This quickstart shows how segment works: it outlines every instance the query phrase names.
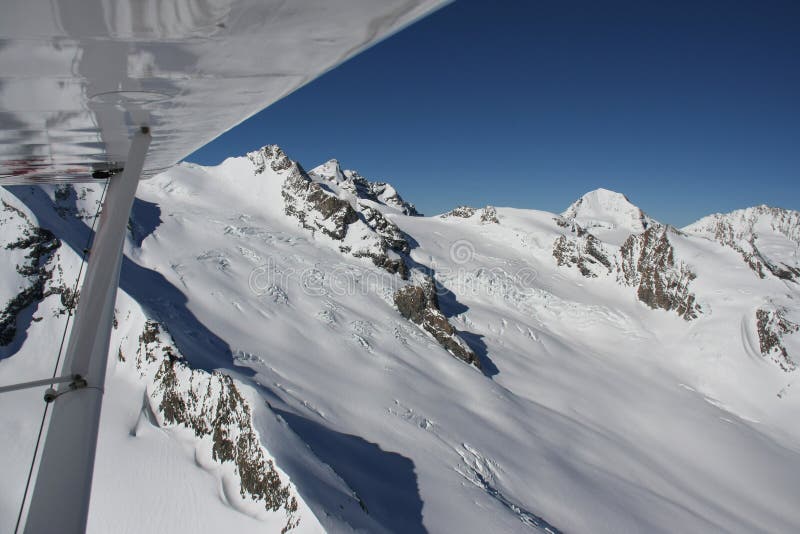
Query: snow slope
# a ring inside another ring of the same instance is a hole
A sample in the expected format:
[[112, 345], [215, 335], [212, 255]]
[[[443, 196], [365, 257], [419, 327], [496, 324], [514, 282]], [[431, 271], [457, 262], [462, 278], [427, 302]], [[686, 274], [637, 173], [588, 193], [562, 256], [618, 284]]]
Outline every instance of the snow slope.
[[563, 217], [574, 221], [605, 241], [621, 243], [630, 233], [640, 233], [658, 223], [645, 214], [641, 209], [631, 203], [623, 194], [605, 189], [599, 188], [584, 195], [570, 206], [562, 213]]
[[[393, 188], [376, 189], [331, 161], [307, 174], [276, 147], [267, 148], [210, 168], [185, 163], [140, 185], [122, 276], [90, 518], [91, 532], [261, 532], [279, 530], [298, 517], [298, 532], [775, 532], [800, 531], [800, 430], [795, 422], [800, 404], [796, 365], [800, 347], [797, 283], [777, 276], [756, 277], [737, 251], [703, 234], [659, 226], [619, 195], [599, 189], [562, 214], [506, 208], [461, 209], [446, 217], [415, 217]], [[90, 214], [97, 192], [14, 189], [0, 191], [3, 200], [62, 241], [49, 266], [73, 280], [87, 229], [80, 210]], [[18, 313], [16, 340], [1, 349], [0, 380], [4, 383], [48, 375], [65, 315], [58, 316], [59, 292]], [[14, 520], [41, 407], [39, 390], [3, 397], [3, 486], [0, 515], [4, 525]], [[445, 329], [476, 356], [471, 365], [431, 330], [400, 313], [397, 291], [426, 281], [436, 280], [436, 298], [421, 312]], [[243, 473], [271, 473], [266, 467], [254, 468], [253, 457], [271, 461], [288, 498], [273, 512], [261, 500], [241, 493]], [[233, 438], [257, 436], [244, 461], [214, 459], [215, 434], [196, 431], [202, 420]], [[3, 278], [5, 298], [27, 281], [13, 266], [25, 261], [21, 251], [9, 248]], [[216, 409], [199, 394], [214, 383], [211, 401], [240, 392], [236, 409]], [[19, 238], [21, 221], [2, 225], [3, 246]]]

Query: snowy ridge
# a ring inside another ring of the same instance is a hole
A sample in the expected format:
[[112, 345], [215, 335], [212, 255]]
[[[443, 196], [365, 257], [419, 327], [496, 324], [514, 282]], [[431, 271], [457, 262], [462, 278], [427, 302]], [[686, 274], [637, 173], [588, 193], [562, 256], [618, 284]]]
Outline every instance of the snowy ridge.
[[[792, 532], [800, 529], [797, 482], [800, 478], [800, 433], [793, 422], [800, 407], [796, 361], [800, 352], [800, 293], [797, 284], [772, 275], [755, 276], [738, 251], [700, 232], [680, 231], [651, 222], [640, 232], [618, 196], [606, 214], [600, 203], [590, 219], [609, 224], [589, 226], [579, 213], [568, 217], [531, 209], [462, 208], [445, 217], [410, 216], [355, 177], [331, 162], [308, 174], [275, 145], [212, 167], [182, 164], [141, 184], [126, 246], [99, 444], [89, 531], [248, 532], [397, 532]], [[2, 211], [3, 305], [35, 282], [30, 270], [44, 269], [68, 288], [75, 275], [98, 190], [17, 188], [0, 192], [11, 209]], [[0, 348], [0, 384], [36, 378], [50, 374], [66, 307], [47, 281], [43, 291], [17, 310], [12, 342]], [[41, 391], [3, 398], [0, 468], [3, 472], [0, 519], [13, 517], [36, 429]], [[791, 239], [756, 222], [757, 249], [777, 264], [778, 245]], [[374, 259], [382, 255], [405, 266], [407, 276]], [[53, 244], [43, 232], [49, 230], [61, 245], [40, 255]]]
[[[266, 512], [282, 512], [286, 517], [286, 522], [281, 528], [281, 532], [287, 532], [297, 527], [300, 522], [296, 490], [286, 483], [261, 443], [252, 422], [252, 409], [229, 375], [191, 369], [164, 328], [157, 322], [147, 319], [142, 328], [135, 354], [135, 367], [147, 386], [147, 407], [160, 428], [181, 427], [193, 432], [197, 444], [198, 454], [210, 459], [211, 466], [233, 464], [233, 481], [224, 481], [226, 499], [238, 509], [248, 513], [252, 503], [261, 505]], [[117, 349], [118, 360], [124, 364], [127, 360], [124, 348], [131, 347], [128, 335]], [[228, 491], [229, 487], [238, 484], [238, 496]], [[132, 316], [128, 313], [125, 320]]]
[[797, 363], [789, 354], [785, 345], [785, 337], [800, 332], [800, 325], [785, 316], [790, 312], [784, 307], [765, 307], [756, 310], [757, 330], [760, 350], [763, 355], [768, 357], [786, 371], [794, 371], [797, 367]]
[[374, 202], [380, 206], [376, 206], [383, 211], [388, 208], [388, 212], [414, 216], [419, 215], [413, 204], [406, 202], [392, 185], [385, 182], [371, 182], [354, 170], [343, 170], [338, 160], [332, 159], [309, 171], [309, 175], [317, 179], [334, 184], [349, 194], [350, 198]]
[[618, 280], [626, 284], [637, 288], [637, 296], [642, 302], [655, 309], [673, 310], [687, 321], [695, 319], [702, 310], [689, 286], [697, 276], [686, 263], [676, 258], [675, 250], [670, 240], [677, 234], [670, 226], [650, 228], [640, 235], [631, 235], [620, 248], [620, 262], [618, 266]]
[[[296, 218], [303, 228], [313, 233], [318, 231], [338, 243], [339, 250], [358, 258], [369, 258], [376, 265], [392, 273], [399, 273], [401, 277], [407, 278], [408, 272], [405, 262], [397, 253], [408, 253], [409, 246], [399, 229], [385, 217], [380, 210], [362, 201], [357, 191], [345, 188], [357, 182], [349, 181], [343, 182], [341, 190], [335, 191], [308, 175], [297, 162], [291, 161], [279, 147], [271, 145], [247, 155], [253, 164], [255, 174], [263, 173], [267, 165], [282, 179], [281, 194], [285, 204], [284, 211], [286, 215]], [[339, 172], [337, 163], [331, 176], [335, 178]], [[364, 180], [360, 185], [370, 184]]]
[[705, 217], [683, 229], [687, 233], [702, 236], [716, 241], [739, 252], [746, 264], [762, 278], [769, 274], [785, 280], [795, 280], [800, 278], [800, 257], [798, 253], [800, 246], [800, 212], [761, 205], [724, 214], [715, 214]]

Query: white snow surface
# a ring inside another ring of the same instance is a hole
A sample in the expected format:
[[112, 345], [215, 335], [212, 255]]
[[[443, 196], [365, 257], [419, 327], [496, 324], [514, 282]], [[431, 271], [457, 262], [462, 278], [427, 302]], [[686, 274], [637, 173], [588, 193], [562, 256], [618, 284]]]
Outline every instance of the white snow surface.
[[[230, 373], [250, 401], [261, 444], [299, 500], [300, 526], [291, 532], [611, 532], [800, 532], [800, 388], [797, 371], [785, 372], [760, 354], [754, 313], [760, 306], [779, 306], [797, 323], [800, 315], [798, 283], [755, 275], [736, 252], [702, 235], [671, 235], [676, 255], [697, 273], [692, 285], [703, 311], [690, 322], [672, 312], [650, 309], [610, 275], [591, 279], [555, 263], [552, 243], [570, 230], [557, 223], [558, 214], [497, 207], [497, 225], [471, 219], [406, 216], [388, 209], [383, 212], [413, 240], [408, 266], [435, 272], [442, 311], [482, 361], [483, 372], [454, 358], [427, 333], [398, 314], [392, 292], [407, 282], [374, 266], [369, 260], [341, 253], [336, 242], [320, 232], [313, 234], [285, 214], [281, 190], [285, 171], [254, 173], [253, 164], [243, 156], [210, 168], [184, 163], [140, 185], [117, 305], [118, 326], [113, 335], [90, 514], [90, 532], [279, 532], [285, 518], [239, 496], [232, 466], [211, 461], [207, 446], [190, 432], [161, 426], [143, 410], [148, 384], [129, 359], [119, 362], [117, 350], [132, 353], [144, 320], [160, 321], [192, 368]], [[2, 396], [0, 531], [7, 531], [14, 522], [43, 405], [39, 389]], [[0, 384], [50, 375], [65, 317], [54, 315], [56, 295], [36, 306], [20, 341], [0, 351]], [[563, 213], [597, 236], [613, 254], [626, 237], [654, 223], [620, 194], [598, 189]], [[70, 279], [76, 273], [84, 223], [60, 218], [52, 211], [53, 191], [16, 188], [0, 191], [1, 197], [55, 232], [64, 241], [58, 260]], [[341, 170], [330, 162], [311, 174], [340, 195]], [[13, 262], [3, 264], [4, 296], [19, 284]], [[783, 338], [790, 355], [800, 357], [800, 334]], [[14, 226], [2, 224], [4, 243], [13, 240]]]
[[597, 237], [608, 242], [619, 244], [632, 233], [640, 233], [657, 222], [650, 218], [639, 208], [630, 202], [626, 196], [620, 193], [606, 189], [599, 188], [584, 195], [570, 206], [562, 213], [563, 217], [574, 221], [591, 232]]

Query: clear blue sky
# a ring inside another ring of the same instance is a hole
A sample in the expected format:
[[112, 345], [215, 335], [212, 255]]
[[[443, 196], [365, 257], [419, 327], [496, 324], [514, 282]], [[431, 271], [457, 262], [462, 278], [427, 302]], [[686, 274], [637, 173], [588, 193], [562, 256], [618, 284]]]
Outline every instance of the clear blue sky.
[[681, 227], [705, 214], [763, 203], [800, 210], [800, 0], [655, 1], [535, 0], [496, 1], [460, 0], [365, 52], [235, 128], [186, 159], [207, 165], [274, 142], [308, 169], [333, 157], [371, 179], [389, 181], [425, 214], [436, 214], [459, 204], [510, 206], [560, 211], [585, 192], [600, 186], [622, 192], [655, 218]]

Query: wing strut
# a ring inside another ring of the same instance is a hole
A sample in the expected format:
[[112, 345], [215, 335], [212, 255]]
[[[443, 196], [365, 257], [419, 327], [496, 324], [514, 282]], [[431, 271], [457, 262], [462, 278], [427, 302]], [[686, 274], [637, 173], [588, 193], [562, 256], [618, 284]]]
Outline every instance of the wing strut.
[[24, 530], [25, 534], [41, 534], [55, 531], [66, 534], [77, 534], [85, 532], [91, 490], [91, 486], [114, 309], [120, 273], [125, 234], [137, 186], [151, 139], [149, 128], [143, 126], [133, 137], [123, 172], [111, 178], [78, 303], [61, 374], [80, 375], [86, 382], [86, 386], [76, 389], [62, 386], [54, 403]]

